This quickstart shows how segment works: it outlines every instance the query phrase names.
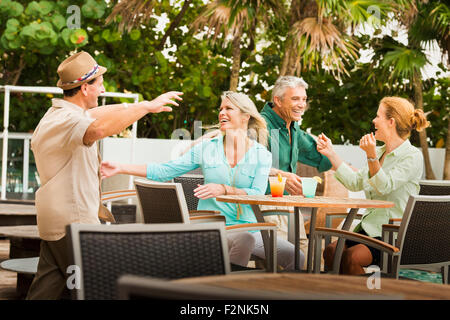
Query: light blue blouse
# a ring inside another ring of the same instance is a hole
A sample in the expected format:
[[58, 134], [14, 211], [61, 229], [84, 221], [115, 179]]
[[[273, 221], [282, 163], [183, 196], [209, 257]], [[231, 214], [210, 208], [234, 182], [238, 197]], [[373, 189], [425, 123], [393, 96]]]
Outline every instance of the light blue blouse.
[[[199, 143], [179, 158], [162, 164], [157, 164], [153, 163], [147, 164], [147, 178], [151, 180], [160, 181], [167, 181], [184, 174], [199, 167], [202, 169], [206, 184], [210, 183], [223, 184], [245, 190], [248, 195], [264, 195], [267, 187], [269, 171], [272, 165], [272, 155], [264, 146], [252, 140], [253, 144], [243, 157], [234, 168], [231, 168], [224, 153], [223, 136], [219, 137]], [[200, 199], [198, 205], [198, 210], [218, 210], [225, 216], [227, 225], [232, 225], [246, 223], [256, 223], [256, 218], [250, 205], [240, 205], [242, 210], [239, 219], [237, 219], [237, 204], [223, 202], [219, 202], [214, 198], [208, 199]]]

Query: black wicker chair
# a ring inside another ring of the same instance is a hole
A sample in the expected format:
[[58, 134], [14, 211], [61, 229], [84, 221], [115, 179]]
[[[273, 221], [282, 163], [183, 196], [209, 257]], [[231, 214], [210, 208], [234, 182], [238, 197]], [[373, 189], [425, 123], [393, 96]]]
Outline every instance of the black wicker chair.
[[181, 184], [176, 183], [162, 183], [146, 180], [138, 179], [134, 182], [143, 218], [143, 223], [189, 223], [189, 215]]
[[201, 186], [204, 182], [204, 178], [203, 175], [187, 175], [187, 174], [182, 176], [174, 178], [174, 182], [182, 185], [185, 198], [189, 211], [197, 210], [198, 203], [199, 199], [194, 196], [194, 189], [198, 188], [199, 183]]
[[192, 224], [155, 224], [93, 225], [73, 224], [68, 227], [69, 240], [72, 251], [73, 264], [80, 267], [80, 288], [72, 291], [75, 299], [88, 300], [117, 299], [117, 280], [121, 275], [128, 274], [166, 279], [175, 279], [189, 277], [229, 274], [229, 265], [227, 243], [224, 234], [224, 227], [222, 223]]
[[[190, 215], [188, 211], [182, 187], [180, 183], [161, 183], [137, 178], [134, 182], [143, 218], [144, 223], [205, 223], [222, 221], [225, 225], [225, 217], [218, 212], [214, 211], [196, 211], [196, 214]], [[268, 232], [268, 241], [264, 241], [264, 245], [268, 258], [266, 262], [266, 270], [271, 272], [276, 270], [276, 225], [271, 223], [248, 223], [225, 227], [228, 233], [234, 232], [256, 231]]]
[[334, 236], [359, 242], [380, 250], [392, 258], [387, 259], [388, 265], [386, 269], [389, 275], [398, 278], [400, 268], [418, 269], [434, 271], [440, 269], [443, 276], [443, 283], [448, 283], [448, 276], [450, 265], [450, 196], [410, 196], [400, 225], [383, 225], [383, 239], [386, 240], [389, 232], [399, 232], [394, 246], [387, 242], [364, 236], [348, 231], [325, 228], [317, 228], [315, 236], [316, 252], [315, 262], [319, 261], [315, 266], [315, 272], [319, 272], [320, 268], [321, 238], [325, 236]]
[[420, 186], [420, 190], [419, 194], [422, 195], [434, 195], [438, 196], [443, 195], [450, 195], [450, 180], [422, 180], [419, 182]]

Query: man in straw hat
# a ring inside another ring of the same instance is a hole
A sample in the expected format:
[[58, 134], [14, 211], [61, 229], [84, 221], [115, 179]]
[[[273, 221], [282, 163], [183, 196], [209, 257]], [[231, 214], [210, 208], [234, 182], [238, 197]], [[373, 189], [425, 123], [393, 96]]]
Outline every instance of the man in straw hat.
[[103, 84], [103, 75], [108, 69], [98, 65], [92, 56], [86, 52], [79, 52], [69, 57], [60, 64], [57, 71], [59, 78], [57, 86], [64, 90], [64, 99], [52, 99], [52, 105], [38, 124], [31, 139], [31, 147], [35, 157], [37, 168], [41, 181], [41, 186], [36, 194], [37, 221], [41, 242], [38, 270], [28, 293], [27, 299], [58, 299], [68, 297], [69, 291], [66, 285], [67, 271], [69, 264], [66, 240], [66, 226], [72, 223], [100, 224], [99, 218], [106, 221], [113, 221], [113, 215], [100, 203], [100, 177], [99, 173], [100, 157], [96, 141], [120, 132], [147, 114], [173, 110], [168, 105], [179, 106], [174, 100], [181, 100], [182, 92], [168, 92], [151, 101], [144, 101], [132, 104], [121, 104], [98, 107], [98, 96], [105, 91]]

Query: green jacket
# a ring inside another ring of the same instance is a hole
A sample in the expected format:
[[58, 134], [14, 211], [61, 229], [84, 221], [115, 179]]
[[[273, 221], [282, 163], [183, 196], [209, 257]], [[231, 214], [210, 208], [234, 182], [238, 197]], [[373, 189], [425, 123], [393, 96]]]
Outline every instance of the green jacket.
[[315, 140], [307, 133], [300, 129], [297, 122], [291, 122], [292, 145], [290, 142], [289, 132], [286, 126], [286, 122], [276, 113], [272, 110], [273, 104], [269, 102], [265, 104], [261, 114], [267, 122], [267, 129], [269, 133], [268, 149], [272, 154], [272, 167], [278, 169], [288, 172], [296, 173], [297, 167], [297, 161], [316, 168], [321, 172], [331, 169], [332, 165], [328, 158], [324, 156], [317, 151]]

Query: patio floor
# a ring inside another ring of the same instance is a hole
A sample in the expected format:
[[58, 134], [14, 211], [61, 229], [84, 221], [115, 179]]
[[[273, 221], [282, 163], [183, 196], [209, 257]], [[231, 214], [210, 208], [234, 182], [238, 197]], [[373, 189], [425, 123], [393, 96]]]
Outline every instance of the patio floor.
[[[14, 300], [18, 299], [18, 295], [16, 293], [16, 288], [17, 274], [14, 272], [6, 271], [0, 268], [0, 300]], [[0, 262], [9, 259], [9, 240], [5, 239], [0, 239]]]
[[[16, 288], [17, 274], [13, 272], [7, 271], [0, 269], [0, 300], [17, 300], [19, 297], [16, 292]], [[439, 274], [413, 270], [402, 270], [400, 273], [401, 276], [411, 279], [435, 283], [441, 283], [441, 275]], [[0, 262], [9, 259], [9, 240], [5, 239], [0, 239]]]

